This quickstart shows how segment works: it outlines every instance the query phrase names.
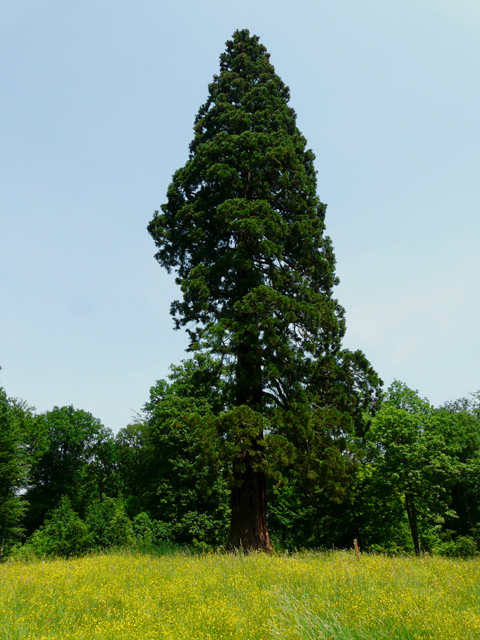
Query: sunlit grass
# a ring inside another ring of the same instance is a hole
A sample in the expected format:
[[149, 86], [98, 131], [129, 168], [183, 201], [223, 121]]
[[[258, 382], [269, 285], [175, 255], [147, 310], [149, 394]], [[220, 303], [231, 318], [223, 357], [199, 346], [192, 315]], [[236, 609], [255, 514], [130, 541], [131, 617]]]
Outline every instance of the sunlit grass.
[[387, 558], [379, 556], [362, 556], [358, 562], [351, 553], [336, 552], [327, 554], [306, 553], [289, 556], [254, 554], [247, 556], [221, 555], [191, 556], [179, 553], [158, 557], [145, 555], [115, 554], [68, 560], [6, 564], [0, 567], [0, 638], [16, 639], [85, 638], [112, 639], [157, 638], [177, 640], [237, 639], [258, 640], [281, 638], [286, 640], [311, 639], [359, 640], [385, 638], [448, 640], [478, 640], [480, 636], [480, 560], [467, 561], [438, 558]]

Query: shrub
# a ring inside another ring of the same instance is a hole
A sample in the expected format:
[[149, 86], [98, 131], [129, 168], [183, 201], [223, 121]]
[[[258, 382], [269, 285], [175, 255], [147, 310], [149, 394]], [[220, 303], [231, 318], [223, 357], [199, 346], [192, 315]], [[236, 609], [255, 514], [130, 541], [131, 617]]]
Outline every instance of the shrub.
[[134, 517], [133, 524], [133, 532], [137, 543], [139, 543], [147, 545], [151, 545], [154, 541], [155, 536], [154, 531], [154, 524], [146, 512], [141, 512]]
[[22, 549], [21, 555], [25, 557], [32, 554], [38, 556], [60, 556], [65, 557], [82, 555], [92, 547], [93, 540], [86, 524], [72, 508], [68, 497], [63, 496], [58, 507], [48, 516], [44, 524], [36, 531], [32, 535]]
[[441, 543], [438, 548], [437, 551], [440, 555], [450, 557], [457, 557], [466, 558], [475, 556], [477, 553], [477, 545], [475, 539], [470, 536], [459, 536], [455, 540], [451, 540]]
[[101, 501], [92, 503], [87, 510], [86, 519], [86, 524], [91, 534], [94, 548], [106, 548], [124, 546], [132, 546], [135, 540], [132, 523], [126, 514], [123, 503], [121, 501], [111, 498], [105, 498]]

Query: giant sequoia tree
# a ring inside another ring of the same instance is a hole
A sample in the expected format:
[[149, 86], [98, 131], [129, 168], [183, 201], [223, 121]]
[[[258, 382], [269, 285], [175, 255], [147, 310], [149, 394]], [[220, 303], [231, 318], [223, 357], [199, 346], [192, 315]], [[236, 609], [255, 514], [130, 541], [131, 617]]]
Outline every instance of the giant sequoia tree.
[[[317, 196], [313, 154], [296, 125], [295, 111], [288, 106], [289, 90], [275, 72], [265, 48], [248, 30], [237, 31], [220, 57], [220, 72], [209, 86], [209, 97], [196, 116], [189, 158], [185, 166], [175, 173], [164, 204], [147, 227], [158, 248], [156, 260], [168, 270], [175, 269], [184, 298], [171, 304], [177, 328], [187, 325], [194, 348], [205, 348], [231, 364], [231, 409], [217, 423], [220, 440], [232, 442], [232, 512], [230, 546], [271, 549], [266, 520], [266, 479], [269, 451], [276, 451], [276, 458], [292, 463], [300, 450], [316, 451], [312, 443], [327, 423], [335, 422], [339, 437], [349, 425], [345, 415], [357, 415], [366, 405], [374, 403], [378, 380], [362, 353], [341, 351], [341, 340], [345, 331], [344, 312], [331, 293], [337, 282], [334, 256], [330, 239], [324, 235], [325, 206]], [[273, 407], [279, 412], [271, 419]]]

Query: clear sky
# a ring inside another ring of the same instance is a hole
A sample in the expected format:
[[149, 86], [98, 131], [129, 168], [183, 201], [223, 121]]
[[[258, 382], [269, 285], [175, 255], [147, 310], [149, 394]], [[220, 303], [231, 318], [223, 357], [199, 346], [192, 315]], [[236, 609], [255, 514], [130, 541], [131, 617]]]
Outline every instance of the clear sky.
[[155, 247], [145, 227], [164, 199], [173, 172], [186, 162], [195, 113], [203, 102], [226, 40], [239, 28], [249, 28], [267, 48], [277, 72], [290, 88], [299, 127], [317, 157], [319, 197], [328, 204], [327, 229], [335, 248], [340, 285], [336, 295], [345, 308], [348, 328], [344, 346], [363, 350], [387, 385], [397, 377], [436, 405], [480, 389], [480, 5], [477, 0], [201, 0], [83, 0], [77, 3], [54, 0], [2, 0], [0, 7], [0, 359], [0, 382], [10, 396], [22, 397], [41, 411], [68, 404], [91, 412], [114, 431], [126, 426], [148, 397], [150, 386], [186, 355], [187, 336], [174, 330], [168, 307], [178, 294], [172, 278], [154, 260]]

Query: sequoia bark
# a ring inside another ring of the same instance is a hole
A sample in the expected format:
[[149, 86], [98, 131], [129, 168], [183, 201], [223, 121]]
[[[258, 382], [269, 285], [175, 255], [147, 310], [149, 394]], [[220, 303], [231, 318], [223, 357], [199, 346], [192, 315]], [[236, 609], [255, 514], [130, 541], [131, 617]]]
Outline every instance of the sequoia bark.
[[[255, 439], [247, 438], [244, 441], [245, 448], [240, 457], [233, 461], [233, 483], [231, 497], [231, 520], [228, 547], [233, 549], [273, 551], [273, 547], [269, 536], [267, 525], [267, 486], [265, 473], [257, 468], [264, 454], [260, 444], [264, 434], [260, 431]], [[256, 410], [260, 408], [263, 392], [262, 386], [261, 353], [258, 334], [254, 331], [247, 332], [244, 343], [240, 345], [237, 354], [236, 377], [236, 400], [238, 406], [246, 405]]]
[[231, 500], [232, 512], [228, 548], [233, 549], [240, 549], [247, 551], [259, 549], [267, 551], [273, 550], [267, 527], [267, 501], [266, 478], [263, 472], [253, 470], [250, 452], [244, 452], [243, 457], [234, 463], [234, 485], [232, 489]]

